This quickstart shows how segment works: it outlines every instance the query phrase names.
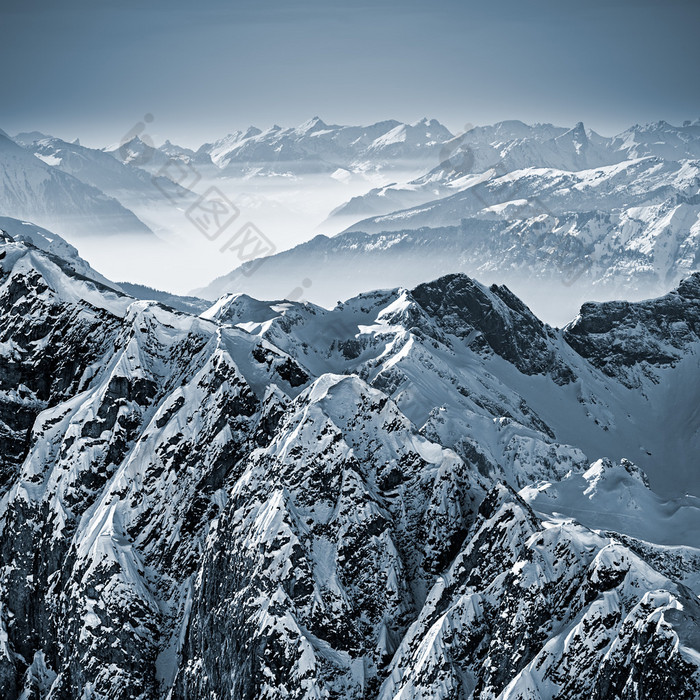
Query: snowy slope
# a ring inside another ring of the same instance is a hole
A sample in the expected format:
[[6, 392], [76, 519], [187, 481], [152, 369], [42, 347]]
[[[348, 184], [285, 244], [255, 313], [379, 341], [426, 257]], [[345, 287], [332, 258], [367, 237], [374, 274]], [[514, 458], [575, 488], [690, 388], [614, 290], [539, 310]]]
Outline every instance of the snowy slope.
[[126, 282], [116, 283], [95, 270], [89, 263], [80, 256], [78, 250], [56, 234], [32, 223], [6, 217], [0, 217], [0, 230], [11, 237], [14, 241], [28, 243], [60, 260], [62, 265], [68, 264], [72, 270], [82, 276], [98, 282], [114, 290], [123, 292], [137, 299], [156, 301], [181, 311], [196, 314], [206, 310], [210, 303], [196, 297], [185, 297], [151, 288], [146, 286]]
[[26, 221], [22, 221], [8, 217], [0, 216], [0, 230], [9, 235], [14, 241], [29, 243], [37, 248], [54, 256], [68, 263], [75, 272], [119, 291], [119, 286], [109, 280], [90, 266], [88, 262], [81, 258], [77, 249], [55, 233]]
[[546, 482], [524, 488], [521, 494], [535, 509], [553, 516], [573, 518], [590, 527], [627, 534], [645, 541], [651, 541], [664, 545], [680, 544], [695, 547], [700, 543], [700, 499], [694, 495], [667, 499], [660, 498], [650, 487], [645, 474], [629, 461], [623, 460], [618, 464], [606, 459], [600, 459], [583, 473], [568, 473], [563, 480], [556, 482]]

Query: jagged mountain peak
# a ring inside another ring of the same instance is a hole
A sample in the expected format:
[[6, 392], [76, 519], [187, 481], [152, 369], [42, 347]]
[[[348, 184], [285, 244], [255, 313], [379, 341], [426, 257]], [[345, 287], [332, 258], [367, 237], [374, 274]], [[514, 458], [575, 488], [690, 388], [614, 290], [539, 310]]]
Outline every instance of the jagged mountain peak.
[[441, 131], [448, 131], [441, 122], [434, 118], [423, 117], [423, 118], [411, 124], [410, 126], [415, 128], [419, 127], [424, 128], [437, 129]]
[[596, 490], [598, 483], [602, 480], [608, 479], [614, 475], [614, 477], [620, 476], [625, 479], [633, 480], [638, 482], [646, 488], [650, 488], [649, 480], [645, 472], [627, 459], [623, 459], [617, 464], [609, 459], [599, 459], [583, 474], [583, 478], [589, 481], [590, 485], [585, 493], [591, 493]]
[[644, 361], [652, 363], [672, 363], [677, 357], [677, 351], [691, 343], [697, 342], [700, 329], [700, 273], [694, 273], [680, 283], [676, 289], [661, 297], [633, 304], [623, 301], [593, 302], [582, 305], [579, 316], [565, 328], [566, 337], [576, 346], [582, 348], [584, 342], [589, 342], [589, 352], [594, 353], [598, 341], [604, 336], [609, 343], [611, 334], [616, 335], [630, 350], [625, 362], [632, 364]]
[[411, 291], [412, 296], [433, 318], [438, 319], [439, 326], [446, 332], [487, 347], [514, 364], [522, 371], [535, 374], [552, 369], [548, 329], [507, 287], [494, 285], [488, 288], [462, 274], [455, 274], [443, 277], [433, 282], [420, 285]]
[[585, 128], [583, 122], [578, 122], [571, 130], [556, 138], [559, 140], [570, 138], [574, 141], [574, 143], [583, 147], [588, 144], [588, 136]]
[[124, 142], [106, 147], [105, 151], [110, 152], [120, 150], [127, 152], [139, 153], [147, 149], [153, 148], [154, 147], [148, 144], [138, 135], [134, 135], [132, 138]]
[[[325, 374], [300, 395], [299, 400], [307, 400], [311, 403], [315, 403], [326, 400], [333, 401], [333, 392], [341, 392], [347, 395], [358, 396], [365, 392], [368, 388], [364, 382], [354, 375], [343, 375]], [[379, 395], [380, 391], [375, 393]]]
[[295, 130], [299, 133], [305, 134], [326, 129], [329, 128], [317, 115], [298, 126]]
[[481, 523], [477, 522], [473, 527], [476, 529], [483, 526], [483, 522], [497, 517], [504, 506], [510, 506], [514, 505], [521, 508], [526, 512], [529, 519], [536, 523], [535, 515], [530, 507], [510, 485], [499, 482], [487, 493], [479, 508], [479, 515], [481, 519]]
[[262, 130], [256, 127], [251, 125], [243, 133], [242, 138], [247, 139], [245, 138], [250, 138], [258, 135], [262, 133]]

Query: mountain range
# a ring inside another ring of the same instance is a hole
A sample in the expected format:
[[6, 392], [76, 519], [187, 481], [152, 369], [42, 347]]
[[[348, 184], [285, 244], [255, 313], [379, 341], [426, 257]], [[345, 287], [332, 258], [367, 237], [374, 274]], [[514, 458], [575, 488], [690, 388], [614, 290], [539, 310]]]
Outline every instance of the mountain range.
[[[103, 237], [121, 233], [152, 236], [150, 229], [116, 199], [109, 196], [86, 180], [79, 179], [72, 172], [56, 167], [66, 159], [63, 151], [60, 157], [56, 155], [56, 146], [46, 146], [47, 151], [38, 153], [39, 157], [9, 138], [4, 132], [0, 132], [0, 214], [14, 218], [26, 219], [52, 230], [61, 227], [65, 236], [77, 239], [92, 236]], [[80, 147], [76, 145], [66, 146], [76, 152]], [[73, 170], [79, 170], [74, 163]]]
[[286, 167], [325, 170], [332, 172], [340, 168], [352, 171], [372, 170], [383, 167], [394, 161], [429, 163], [436, 158], [443, 143], [452, 138], [452, 134], [436, 120], [424, 119], [414, 124], [406, 124], [393, 120], [381, 122], [366, 127], [327, 125], [317, 116], [298, 127], [283, 129], [276, 125], [265, 131], [252, 127], [244, 132], [237, 132], [211, 144], [204, 144], [197, 153], [207, 152], [215, 164], [226, 172], [233, 172], [254, 167], [270, 168], [270, 164]]
[[[416, 285], [427, 278], [460, 272], [494, 283], [506, 283], [550, 321], [563, 324], [586, 299], [640, 299], [664, 294], [700, 267], [700, 122], [638, 124], [613, 137], [601, 136], [580, 123], [571, 128], [511, 121], [471, 128], [456, 136], [434, 119], [408, 124], [390, 120], [367, 126], [331, 126], [316, 117], [297, 127], [248, 128], [192, 150], [167, 141], [157, 148], [144, 133], [100, 150], [35, 132], [1, 137], [0, 160], [6, 184], [0, 194], [0, 212], [56, 232], [73, 243], [94, 240], [128, 231], [135, 255], [152, 256], [152, 242], [165, 241], [174, 287], [213, 302], [223, 294], [242, 292], [255, 297], [305, 299], [327, 307], [342, 298], [380, 287]], [[208, 248], [186, 214], [212, 184], [236, 203], [273, 244], [265, 248], [278, 251], [261, 264], [232, 256], [230, 265]], [[323, 200], [326, 187], [332, 192], [326, 220], [306, 229], [300, 244], [284, 245], [285, 230], [295, 229], [294, 217], [309, 223], [314, 217], [300, 214], [305, 201]], [[193, 255], [208, 260], [218, 276], [207, 284], [182, 286], [183, 267]], [[116, 277], [127, 278], [134, 270], [127, 264]], [[344, 191], [359, 192], [338, 206]], [[150, 282], [139, 272], [139, 283]]]
[[[543, 310], [552, 297], [566, 294], [576, 305], [588, 298], [642, 298], [666, 292], [700, 265], [700, 121], [674, 126], [664, 122], [631, 128], [616, 137], [603, 137], [579, 124], [572, 129], [510, 121], [487, 127], [475, 127], [441, 145], [439, 165], [414, 180], [374, 188], [335, 209], [326, 223], [330, 229], [340, 221], [350, 224], [340, 235], [322, 235], [270, 258], [253, 276], [245, 264], [195, 292], [212, 300], [229, 291], [281, 297], [305, 278], [314, 282], [306, 297], [327, 307], [339, 297], [388, 284], [412, 285], [429, 276], [461, 272], [507, 283], [527, 297], [535, 279], [544, 293]], [[568, 305], [563, 318], [574, 311]]]
[[587, 303], [562, 330], [545, 324], [505, 285], [486, 286], [461, 273], [410, 286], [364, 292], [327, 309], [305, 301], [260, 301], [240, 292], [223, 296], [199, 315], [130, 296], [96, 272], [59, 236], [21, 222], [6, 221], [0, 252], [0, 694], [9, 699], [195, 698], [566, 699], [697, 698], [700, 693], [700, 480], [697, 469], [700, 427], [697, 419], [700, 337], [700, 274], [691, 274], [664, 296], [642, 302]]
[[[222, 244], [208, 248], [195, 221], [206, 214], [197, 209], [208, 191], [241, 218], [234, 232], [249, 219], [275, 243], [268, 250], [284, 247], [278, 236], [297, 242], [303, 239], [335, 207], [347, 197], [409, 173], [417, 176], [436, 163], [439, 147], [453, 135], [437, 121], [425, 119], [412, 125], [390, 120], [365, 127], [329, 126], [316, 118], [294, 128], [246, 129], [194, 150], [167, 141], [157, 148], [141, 123], [118, 142], [100, 149], [83, 145], [77, 139], [71, 142], [38, 131], [17, 133], [13, 141], [7, 136], [0, 147], [0, 167], [7, 181], [0, 193], [0, 214], [30, 222], [47, 229], [80, 246], [84, 254], [112, 276], [148, 286], [156, 284], [181, 293], [230, 269], [225, 257], [213, 255]], [[156, 276], [149, 276], [143, 261], [156, 257], [164, 263]], [[188, 281], [186, 271], [203, 270]]]

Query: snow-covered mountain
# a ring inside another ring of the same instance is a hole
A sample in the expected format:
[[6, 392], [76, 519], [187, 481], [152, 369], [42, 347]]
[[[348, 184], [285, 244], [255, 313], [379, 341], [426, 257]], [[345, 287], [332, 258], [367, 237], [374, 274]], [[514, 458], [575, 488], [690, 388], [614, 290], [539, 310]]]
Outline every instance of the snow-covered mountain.
[[501, 177], [508, 173], [534, 168], [572, 173], [650, 157], [672, 161], [698, 160], [700, 156], [700, 120], [677, 127], [664, 122], [632, 127], [613, 138], [603, 137], [579, 123], [570, 130], [548, 124], [529, 125], [511, 120], [490, 126], [474, 127], [445, 143], [440, 153], [440, 162], [428, 173], [410, 182], [375, 189], [350, 201], [336, 210], [332, 216], [353, 216], [357, 219], [384, 214], [421, 205], [465, 189], [484, 180]]
[[694, 205], [698, 195], [700, 161], [667, 161], [651, 156], [645, 158], [628, 160], [616, 164], [575, 171], [536, 167], [522, 168], [500, 174], [492, 170], [457, 192], [419, 206], [358, 222], [349, 229], [373, 233], [425, 226], [429, 224], [434, 228], [459, 224], [462, 219], [481, 218], [501, 218], [508, 221], [547, 216], [554, 217], [572, 213], [601, 212], [620, 215], [629, 211], [644, 215], [636, 210], [668, 202]]
[[[377, 187], [337, 208], [333, 217], [351, 223], [345, 232], [330, 239], [323, 235], [266, 261], [253, 278], [242, 266], [197, 292], [212, 300], [227, 292], [284, 296], [306, 278], [314, 283], [305, 296], [325, 306], [342, 296], [389, 284], [412, 285], [427, 277], [459, 272], [505, 282], [525, 295], [532, 286], [544, 290], [542, 308], [564, 292], [572, 303], [563, 311], [565, 319], [587, 298], [635, 298], [663, 294], [700, 266], [700, 128], [696, 121], [677, 128], [663, 122], [633, 128], [614, 138], [604, 138], [578, 124], [570, 131], [549, 125], [526, 125], [519, 122], [503, 122], [490, 127], [476, 127], [443, 145], [440, 164], [423, 176], [407, 183]], [[549, 309], [549, 318], [560, 319], [561, 311]], [[527, 300], [538, 304], [537, 294]]]
[[126, 142], [108, 146], [104, 151], [123, 163], [136, 165], [156, 174], [172, 159], [191, 164], [208, 177], [258, 176], [344, 172], [348, 175], [367, 173], [397, 167], [406, 171], [421, 172], [437, 161], [440, 150], [454, 135], [436, 119], [423, 119], [410, 125], [391, 119], [367, 126], [327, 125], [317, 116], [296, 127], [283, 127], [276, 125], [264, 130], [251, 126], [244, 130], [237, 130], [215, 141], [203, 144], [195, 151], [167, 141], [159, 148], [136, 135]]
[[100, 150], [88, 148], [76, 143], [69, 143], [57, 138], [40, 138], [25, 145], [37, 158], [58, 169], [65, 172], [113, 197], [128, 206], [134, 201], [140, 202], [145, 206], [162, 203], [164, 197], [183, 202], [193, 201], [193, 195], [167, 177], [151, 175], [143, 169], [122, 163], [110, 154]]
[[211, 144], [204, 144], [196, 153], [209, 155], [214, 163], [228, 175], [248, 173], [276, 173], [333, 172], [339, 169], [355, 172], [374, 171], [395, 162], [404, 165], [408, 163], [416, 167], [425, 166], [435, 161], [443, 144], [453, 137], [449, 130], [436, 120], [423, 119], [413, 124], [407, 124], [392, 120], [380, 122], [366, 127], [327, 125], [317, 116], [297, 127], [285, 128], [276, 125], [264, 131], [251, 127], [245, 131], [237, 131]]
[[614, 138], [612, 144], [618, 151], [625, 153], [627, 157], [636, 158], [653, 156], [669, 160], [700, 159], [700, 119], [684, 122], [682, 126], [676, 126], [663, 121], [645, 125], [634, 125]]
[[563, 134], [548, 125], [527, 127], [509, 122], [486, 128], [475, 128], [460, 137], [449, 157], [430, 173], [404, 186], [378, 189], [341, 207], [336, 214], [361, 216], [363, 209], [380, 211], [381, 215], [357, 222], [347, 230], [371, 233], [462, 226], [468, 229], [484, 219], [498, 220], [512, 252], [494, 250], [493, 268], [506, 269], [521, 265], [517, 248], [535, 248], [545, 262], [547, 246], [536, 241], [545, 232], [551, 245], [564, 250], [574, 244], [589, 261], [591, 280], [606, 283], [606, 276], [617, 280], [650, 277], [660, 285], [675, 283], [698, 265], [696, 237], [699, 230], [700, 176], [700, 121], [677, 128], [664, 122], [633, 128], [609, 140], [579, 125]]
[[306, 303], [259, 301], [241, 294], [225, 296], [199, 317], [133, 298], [85, 276], [30, 241], [3, 236], [0, 256], [0, 695], [13, 698], [382, 698], [567, 699], [696, 698], [700, 692], [700, 550], [692, 538], [699, 521], [697, 468], [700, 325], [700, 275], [691, 276], [670, 295], [640, 304], [587, 304], [569, 327], [557, 331], [544, 324], [504, 286], [486, 287], [461, 274], [414, 286], [362, 294], [328, 310]]
[[168, 140], [160, 147], [156, 147], [147, 141], [136, 135], [127, 141], [109, 145], [103, 151], [123, 164], [144, 170], [152, 175], [161, 176], [163, 172], [167, 172], [168, 165], [173, 161], [179, 161], [196, 166], [197, 170], [211, 175], [216, 170], [208, 153], [200, 149], [196, 152], [173, 143]]
[[137, 299], [159, 302], [176, 310], [197, 314], [208, 309], [211, 303], [196, 297], [185, 297], [142, 285], [126, 282], [116, 283], [95, 270], [79, 253], [77, 249], [55, 233], [31, 223], [7, 217], [0, 217], [0, 232], [18, 242], [26, 243], [48, 254], [62, 266], [69, 265], [74, 272], [81, 276], [97, 282], [116, 291], [123, 292]]
[[17, 220], [10, 217], [0, 216], [0, 231], [9, 236], [15, 241], [29, 244], [60, 260], [61, 264], [69, 264], [73, 271], [78, 274], [118, 290], [122, 289], [98, 272], [85, 260], [79, 254], [77, 249], [55, 233], [30, 222]]
[[54, 166], [57, 162], [55, 154], [47, 154], [44, 161], [10, 139], [7, 135], [0, 131], [0, 213], [4, 216], [29, 220], [52, 230], [57, 229], [63, 234], [73, 238], [92, 236], [108, 236], [114, 234], [130, 234], [153, 238], [152, 231], [132, 212], [97, 188]]

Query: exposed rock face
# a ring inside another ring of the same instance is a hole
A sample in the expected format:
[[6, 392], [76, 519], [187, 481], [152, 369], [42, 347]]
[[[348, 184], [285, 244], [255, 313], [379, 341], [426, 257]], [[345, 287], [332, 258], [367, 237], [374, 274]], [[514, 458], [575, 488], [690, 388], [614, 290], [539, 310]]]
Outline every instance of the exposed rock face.
[[[681, 282], [677, 289], [660, 298], [633, 304], [626, 302], [589, 303], [582, 306], [580, 314], [566, 329], [565, 337], [568, 343], [582, 355], [607, 374], [620, 377], [629, 376], [629, 369], [639, 365], [672, 366], [684, 355], [689, 346], [697, 342], [700, 336], [700, 274], [696, 273]], [[610, 347], [615, 347], [615, 353], [610, 353]]]
[[[632, 462], [594, 461], [589, 446], [614, 426], [624, 449], [643, 439], [637, 423], [669, 383], [685, 387], [697, 369], [697, 276], [663, 299], [632, 305], [589, 305], [564, 332], [547, 327], [504, 287], [485, 287], [463, 276], [450, 276], [415, 288], [362, 294], [330, 311], [304, 304], [264, 303], [242, 296], [224, 298], [201, 318], [133, 299], [81, 275], [67, 262], [6, 236], [0, 248], [0, 432], [2, 440], [2, 499], [0, 503], [0, 695], [9, 699], [168, 698], [504, 698], [695, 698], [700, 692], [700, 550], [674, 536], [676, 528], [693, 533], [700, 522], [697, 499], [662, 501], [649, 488], [676, 467], [677, 451], [650, 456], [649, 480]], [[679, 406], [677, 419], [691, 442], [698, 429], [693, 404]], [[633, 525], [641, 507], [663, 538]], [[600, 519], [607, 534], [588, 529], [616, 502], [619, 519]]]
[[[0, 398], [0, 489], [5, 492], [27, 452], [27, 437], [36, 417], [40, 411], [70, 397], [82, 389], [86, 372], [106, 351], [115, 335], [118, 320], [105, 308], [95, 307], [62, 299], [54, 293], [40, 269], [34, 266], [37, 260], [54, 274], [61, 275], [60, 260], [45, 256], [20, 244], [3, 245], [0, 263], [0, 346], [3, 351], [0, 366], [0, 384], [5, 390]], [[111, 290], [103, 288], [96, 293], [112, 294]]]
[[494, 285], [487, 290], [464, 275], [449, 275], [435, 282], [421, 285], [412, 291], [412, 295], [431, 317], [436, 319], [445, 332], [462, 339], [478, 336], [477, 344], [482, 348], [489, 348], [526, 374], [538, 374], [554, 370], [558, 374], [567, 372], [563, 366], [557, 367], [557, 359], [551, 348], [552, 332], [507, 287]]

